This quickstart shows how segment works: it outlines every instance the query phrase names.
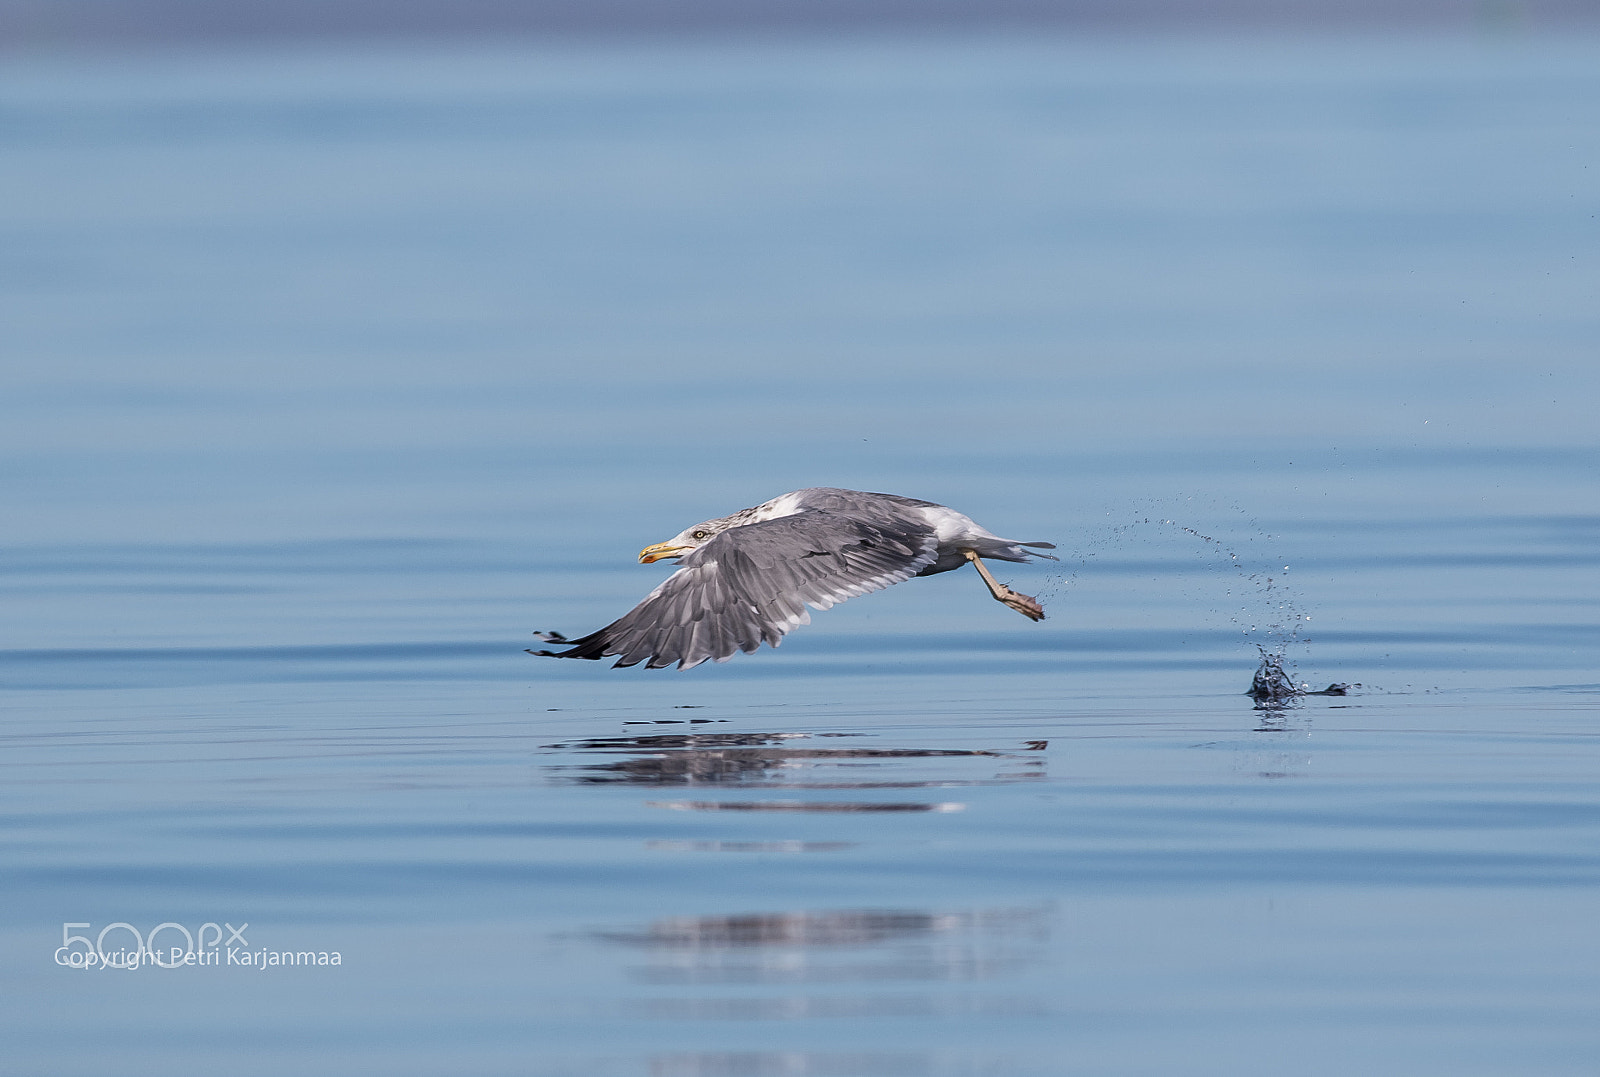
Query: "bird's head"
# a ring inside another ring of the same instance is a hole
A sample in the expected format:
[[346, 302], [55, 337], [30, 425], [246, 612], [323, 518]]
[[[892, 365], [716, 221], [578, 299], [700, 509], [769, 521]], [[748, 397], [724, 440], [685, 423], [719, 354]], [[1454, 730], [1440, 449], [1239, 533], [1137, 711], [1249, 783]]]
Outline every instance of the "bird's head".
[[730, 518], [718, 518], [701, 522], [686, 529], [671, 539], [647, 547], [639, 553], [639, 562], [647, 564], [660, 560], [681, 558], [736, 524]]

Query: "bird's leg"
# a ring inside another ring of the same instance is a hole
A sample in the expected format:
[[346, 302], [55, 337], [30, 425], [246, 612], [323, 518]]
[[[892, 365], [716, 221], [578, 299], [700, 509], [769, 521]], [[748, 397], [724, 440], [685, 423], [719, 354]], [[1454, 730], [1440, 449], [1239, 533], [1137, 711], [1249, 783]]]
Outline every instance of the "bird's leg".
[[995, 599], [1035, 621], [1044, 619], [1044, 609], [1035, 598], [1015, 591], [995, 579], [984, 564], [975, 550], [965, 547], [961, 552], [975, 567]]

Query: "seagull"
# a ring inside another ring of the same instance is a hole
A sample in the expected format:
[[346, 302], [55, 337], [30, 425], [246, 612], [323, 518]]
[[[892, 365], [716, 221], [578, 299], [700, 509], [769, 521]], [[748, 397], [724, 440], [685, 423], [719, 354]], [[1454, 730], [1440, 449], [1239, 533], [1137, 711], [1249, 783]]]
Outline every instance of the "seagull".
[[591, 659], [617, 656], [615, 667], [631, 666], [692, 668], [708, 660], [726, 662], [737, 652], [754, 653], [763, 641], [776, 648], [787, 631], [811, 621], [806, 606], [819, 610], [912, 578], [950, 571], [972, 563], [994, 598], [1036, 622], [1045, 618], [1039, 602], [996, 581], [981, 558], [1027, 563], [1030, 557], [1057, 558], [1034, 550], [1056, 548], [1049, 542], [1024, 542], [998, 537], [963, 514], [940, 504], [896, 495], [818, 486], [786, 493], [757, 506], [693, 525], [669, 540], [646, 547], [638, 556], [642, 564], [671, 558], [681, 566], [623, 618], [574, 641], [554, 632], [537, 633], [542, 642], [571, 648], [563, 651], [528, 650], [536, 656]]

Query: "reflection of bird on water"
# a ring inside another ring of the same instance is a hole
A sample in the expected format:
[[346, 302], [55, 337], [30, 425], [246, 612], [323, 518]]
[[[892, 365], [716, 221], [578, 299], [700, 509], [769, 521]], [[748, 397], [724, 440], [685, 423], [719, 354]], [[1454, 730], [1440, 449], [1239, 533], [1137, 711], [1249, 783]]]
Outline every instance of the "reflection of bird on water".
[[754, 652], [763, 640], [776, 648], [785, 632], [810, 621], [807, 605], [823, 611], [838, 602], [920, 576], [954, 570], [971, 561], [996, 599], [1036, 621], [1045, 616], [1039, 602], [996, 581], [980, 558], [1025, 562], [1054, 544], [1001, 539], [959, 512], [935, 503], [892, 495], [831, 488], [811, 488], [787, 493], [756, 507], [694, 525], [672, 539], [641, 550], [641, 563], [677, 559], [681, 567], [623, 618], [585, 637], [571, 641], [556, 633], [540, 633], [544, 642], [571, 647], [564, 651], [530, 651], [541, 656], [595, 659], [616, 654], [616, 666], [691, 667], [710, 659], [725, 661], [737, 651]]
[[715, 950], [781, 946], [842, 947], [865, 946], [895, 938], [924, 936], [971, 926], [972, 914], [943, 914], [913, 910], [868, 910], [762, 913], [725, 916], [675, 917], [655, 921], [642, 931], [617, 931], [598, 933], [606, 940], [656, 948], [687, 950]]
[[[917, 982], [942, 984], [988, 980], [1038, 964], [1046, 950], [1056, 915], [1049, 907], [984, 909], [821, 909], [662, 918], [647, 924], [594, 932], [600, 940], [645, 951], [647, 963], [635, 973], [653, 984], [778, 985], [812, 983]], [[794, 1017], [796, 1003], [809, 1007], [813, 1000], [719, 992], [699, 999], [670, 998], [670, 1005], [654, 1011], [660, 1016], [743, 1017], [762, 1015]], [[849, 1015], [905, 1013], [905, 1007], [933, 1007], [935, 1000], [896, 993], [849, 997]]]
[[[906, 773], [904, 767], [979, 759], [1013, 760], [1022, 758], [1003, 751], [979, 749], [825, 747], [810, 743], [810, 735], [798, 733], [714, 733], [590, 739], [546, 748], [625, 756], [605, 763], [559, 764], [549, 768], [556, 779], [587, 784], [631, 783], [651, 786], [712, 785], [807, 789], [892, 789], [978, 785], [1043, 778], [1033, 759], [1024, 768], [989, 777], [952, 776], [941, 770], [935, 773]], [[831, 767], [896, 767], [891, 775], [875, 769], [832, 775]], [[897, 810], [934, 810], [932, 805], [887, 805]], [[861, 804], [860, 810], [885, 810], [884, 803]], [[780, 802], [746, 802], [758, 810]], [[829, 811], [847, 810], [836, 803], [822, 805]], [[804, 810], [784, 801], [787, 810]]]

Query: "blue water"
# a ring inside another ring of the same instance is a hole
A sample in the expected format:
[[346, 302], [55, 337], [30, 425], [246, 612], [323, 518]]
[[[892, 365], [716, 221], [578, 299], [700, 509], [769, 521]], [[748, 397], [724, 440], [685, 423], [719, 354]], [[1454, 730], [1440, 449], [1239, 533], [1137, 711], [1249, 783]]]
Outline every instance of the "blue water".
[[[1600, 37], [766, 40], [10, 57], [0, 69], [0, 862], [4, 1069], [17, 1073], [635, 1074], [668, 1077], [1131, 1074], [1591, 1074], [1600, 1055], [1600, 734], [1600, 364]], [[635, 554], [693, 522], [817, 484], [891, 491], [951, 504], [1003, 535], [1057, 542], [1062, 561], [1001, 572], [1050, 611], [1038, 626], [993, 603], [968, 571], [913, 581], [821, 613], [774, 650], [679, 674], [528, 657], [536, 629], [582, 634], [621, 614], [665, 574]], [[155, 936], [166, 954], [189, 932], [219, 964], [74, 970], [56, 959]], [[1310, 688], [1355, 687], [1264, 711], [1242, 695], [1264, 649]], [[328, 954], [329, 965], [228, 965], [227, 951]]]

